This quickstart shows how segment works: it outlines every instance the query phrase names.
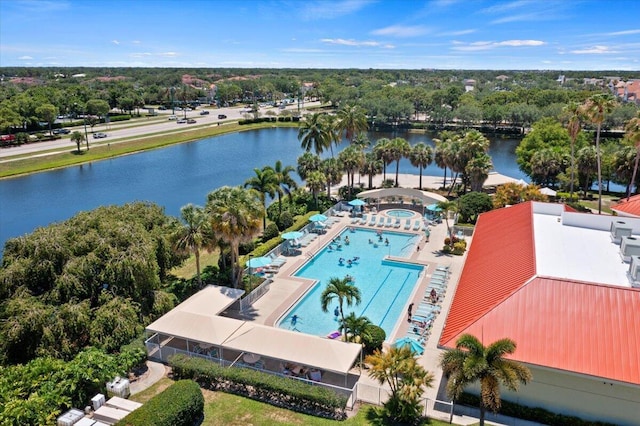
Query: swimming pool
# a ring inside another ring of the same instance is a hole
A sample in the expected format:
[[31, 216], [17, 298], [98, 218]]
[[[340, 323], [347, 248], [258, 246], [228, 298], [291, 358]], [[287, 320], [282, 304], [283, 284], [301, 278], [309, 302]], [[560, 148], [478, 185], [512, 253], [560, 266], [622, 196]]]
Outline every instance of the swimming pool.
[[399, 209], [390, 209], [392, 210], [387, 210], [383, 212], [388, 216], [390, 216], [398, 218], [410, 218], [414, 216], [414, 212], [410, 211], [411, 210]]
[[[329, 280], [334, 277], [343, 278], [347, 275], [352, 276], [361, 293], [361, 303], [350, 307], [344, 304], [345, 317], [353, 312], [358, 316], [366, 316], [372, 323], [382, 327], [389, 337], [399, 318], [406, 314], [404, 309], [423, 270], [423, 266], [409, 263], [384, 260], [384, 256], [407, 257], [413, 251], [421, 236], [413, 234], [383, 230], [381, 242], [374, 229], [355, 228], [351, 230], [345, 229], [340, 235], [341, 248], [337, 249], [337, 244], [328, 244], [296, 272], [295, 276], [319, 280], [302, 299], [280, 319], [277, 326], [281, 328], [292, 329], [309, 334], [325, 336], [338, 329], [339, 323], [333, 312], [338, 303], [333, 302], [326, 313], [321, 310], [320, 297]], [[292, 315], [298, 315], [295, 327], [291, 325]], [[347, 261], [355, 257], [360, 258], [350, 265]], [[345, 237], [349, 238], [349, 245], [345, 244]], [[389, 245], [385, 245], [385, 239], [389, 241]]]

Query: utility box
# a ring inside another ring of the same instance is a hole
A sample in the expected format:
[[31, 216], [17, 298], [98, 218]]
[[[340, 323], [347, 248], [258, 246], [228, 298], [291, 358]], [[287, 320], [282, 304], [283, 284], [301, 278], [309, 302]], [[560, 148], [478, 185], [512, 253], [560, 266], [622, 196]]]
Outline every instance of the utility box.
[[71, 426], [75, 424], [84, 417], [84, 413], [80, 410], [74, 408], [69, 410], [65, 413], [57, 418], [57, 426]]
[[130, 394], [130, 384], [129, 380], [124, 378], [116, 377], [113, 381], [106, 384], [107, 392], [108, 396], [113, 397], [111, 396], [116, 396], [122, 398], [128, 398]]
[[102, 406], [104, 405], [106, 400], [104, 395], [102, 394], [97, 394], [91, 399], [91, 403], [94, 411], [98, 409]]
[[626, 222], [617, 220], [619, 221], [612, 221], [610, 228], [610, 236], [612, 241], [617, 244], [620, 244], [622, 237], [628, 237], [632, 235], [632, 228]]
[[627, 237], [621, 237], [620, 254], [624, 262], [630, 262], [633, 255], [640, 255], [640, 237], [629, 236]]

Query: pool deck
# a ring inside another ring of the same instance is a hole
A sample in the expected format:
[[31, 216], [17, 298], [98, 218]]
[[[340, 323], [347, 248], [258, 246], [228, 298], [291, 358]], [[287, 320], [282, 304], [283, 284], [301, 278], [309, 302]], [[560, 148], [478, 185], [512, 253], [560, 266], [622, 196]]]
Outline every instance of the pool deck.
[[[420, 249], [413, 252], [409, 258], [411, 262], [422, 264], [428, 268], [406, 304], [413, 302], [417, 308], [420, 304], [428, 286], [432, 271], [438, 266], [448, 266], [450, 273], [447, 287], [441, 305], [441, 312], [436, 316], [425, 346], [425, 352], [419, 359], [419, 363], [427, 370], [434, 374], [435, 379], [432, 387], [426, 390], [424, 397], [431, 399], [443, 399], [441, 382], [442, 372], [438, 365], [441, 352], [437, 345], [446, 317], [451, 305], [464, 260], [464, 256], [445, 255], [439, 252], [447, 235], [447, 228], [445, 222], [431, 226], [430, 241], [426, 242], [423, 230], [418, 231], [389, 228], [381, 229], [397, 232], [409, 232], [423, 235], [418, 245]], [[365, 225], [352, 225], [350, 216], [346, 214], [337, 220], [327, 231], [301, 250], [301, 254], [287, 258], [287, 262], [282, 266], [274, 276], [269, 291], [254, 303], [253, 307], [244, 312], [240, 318], [271, 326], [275, 326], [279, 318], [305, 294], [315, 282], [311, 280], [292, 276], [305, 262], [345, 228], [353, 226], [371, 229], [372, 227]], [[409, 327], [408, 321], [399, 321], [392, 335], [387, 337], [387, 342], [392, 342], [405, 335]], [[365, 384], [379, 385], [366, 374], [362, 374], [360, 381]], [[468, 243], [471, 243], [471, 237], [466, 237]], [[416, 220], [417, 215], [412, 220]]]

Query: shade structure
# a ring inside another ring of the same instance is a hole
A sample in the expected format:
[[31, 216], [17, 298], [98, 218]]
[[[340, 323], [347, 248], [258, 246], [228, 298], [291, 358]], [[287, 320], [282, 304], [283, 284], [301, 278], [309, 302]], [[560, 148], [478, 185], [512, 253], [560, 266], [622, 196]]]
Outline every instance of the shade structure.
[[355, 199], [348, 202], [348, 204], [352, 206], [362, 206], [366, 204], [363, 200], [359, 199]]
[[544, 187], [540, 189], [540, 193], [549, 196], [556, 196], [557, 194], [557, 192], [547, 187]]
[[308, 219], [312, 222], [323, 222], [327, 220], [328, 219], [327, 216], [326, 216], [322, 214], [314, 214]]
[[267, 266], [271, 264], [271, 259], [267, 257], [255, 257], [257, 258], [252, 258], [247, 262], [247, 266], [251, 268], [258, 268]]
[[424, 348], [415, 340], [409, 337], [404, 337], [397, 340], [394, 344], [395, 347], [400, 348], [407, 345], [414, 354], [422, 355], [424, 352]]
[[433, 212], [439, 212], [443, 210], [436, 204], [431, 204], [427, 206], [426, 209]]
[[282, 238], [286, 240], [293, 240], [301, 238], [304, 234], [302, 232], [298, 231], [291, 231], [293, 232], [288, 232], [281, 235]]

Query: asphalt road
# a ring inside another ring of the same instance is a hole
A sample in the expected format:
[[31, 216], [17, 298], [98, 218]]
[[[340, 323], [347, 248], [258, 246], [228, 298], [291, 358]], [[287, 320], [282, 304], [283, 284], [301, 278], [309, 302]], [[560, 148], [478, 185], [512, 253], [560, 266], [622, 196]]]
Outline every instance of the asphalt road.
[[[164, 132], [174, 132], [188, 129], [195, 126], [201, 126], [205, 124], [214, 125], [226, 122], [234, 122], [243, 118], [247, 111], [245, 107], [228, 107], [226, 108], [201, 108], [191, 111], [175, 111], [175, 115], [179, 118], [192, 118], [197, 120], [197, 124], [177, 124], [176, 120], [169, 120], [168, 117], [173, 114], [171, 110], [157, 111], [158, 117], [148, 117], [149, 123], [145, 125], [143, 120], [120, 122], [109, 124], [101, 124], [94, 126], [93, 131], [106, 133], [109, 137], [101, 139], [93, 139], [91, 129], [87, 127], [89, 146], [93, 143], [116, 143], [126, 138]], [[0, 158], [26, 154], [32, 154], [36, 155], [40, 152], [64, 148], [75, 149], [77, 145], [70, 140], [70, 135], [63, 135], [62, 139], [51, 141], [33, 143], [0, 149]], [[261, 116], [266, 116], [266, 112], [271, 110], [278, 114], [281, 110], [276, 107], [261, 108], [260, 109]], [[305, 102], [304, 107], [320, 106], [320, 102]], [[69, 130], [84, 132], [84, 126], [78, 126]], [[288, 105], [287, 110], [297, 111], [298, 105]], [[200, 115], [202, 109], [211, 112], [207, 115]], [[219, 114], [227, 115], [227, 119], [218, 119]]]

